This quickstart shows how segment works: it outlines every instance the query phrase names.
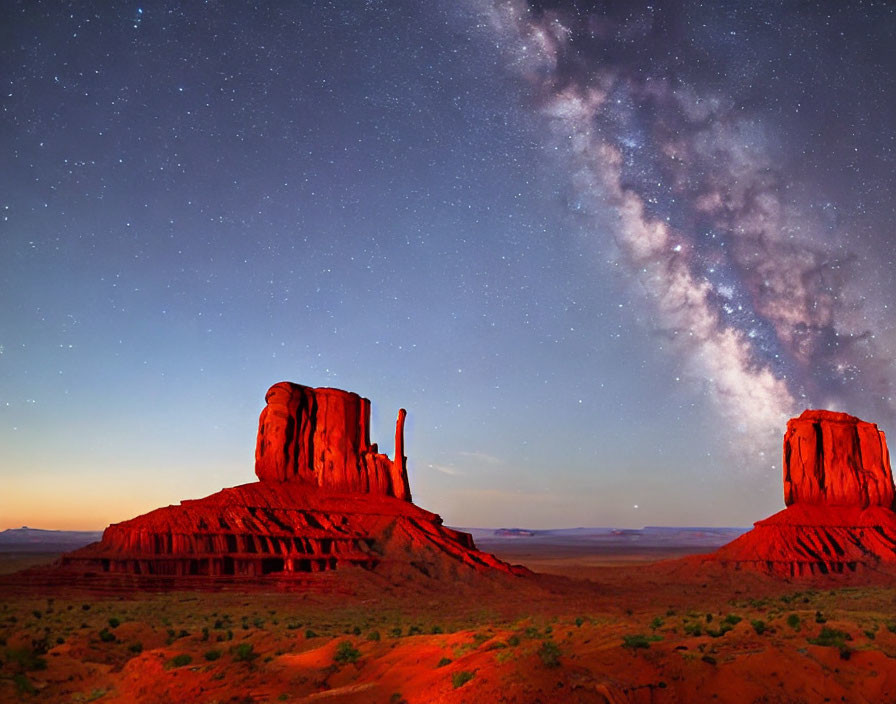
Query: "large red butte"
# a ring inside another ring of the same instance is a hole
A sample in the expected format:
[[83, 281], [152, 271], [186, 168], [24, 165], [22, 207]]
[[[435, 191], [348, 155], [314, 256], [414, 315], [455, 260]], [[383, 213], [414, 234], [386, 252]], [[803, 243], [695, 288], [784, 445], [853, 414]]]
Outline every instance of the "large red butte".
[[477, 550], [470, 535], [444, 527], [441, 517], [411, 504], [403, 440], [404, 408], [398, 414], [394, 460], [379, 452], [369, 438], [370, 401], [356, 394], [332, 388], [311, 388], [282, 381], [269, 389], [260, 419], [256, 453], [256, 473], [260, 481], [223, 490], [202, 499], [184, 501], [108, 527], [101, 541], [62, 557], [62, 566], [76, 572], [177, 578], [178, 583], [223, 578], [254, 578], [286, 580], [303, 573], [327, 571], [351, 565], [372, 569], [390, 565], [431, 575], [456, 574], [459, 568], [516, 573], [523, 571]]
[[894, 511], [894, 487], [885, 435], [875, 424], [864, 422], [851, 415], [822, 410], [808, 410], [787, 423], [783, 451], [784, 510], [754, 525], [754, 529], [714, 553], [709, 559], [738, 567], [745, 567], [783, 576], [795, 576], [847, 572], [870, 568], [893, 569], [896, 565], [896, 515]]

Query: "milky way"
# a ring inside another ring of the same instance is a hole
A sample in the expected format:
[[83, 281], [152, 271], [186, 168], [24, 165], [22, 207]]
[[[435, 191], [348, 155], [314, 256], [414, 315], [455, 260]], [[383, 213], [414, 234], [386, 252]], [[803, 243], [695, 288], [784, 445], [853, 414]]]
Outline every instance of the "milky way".
[[[783, 134], [770, 113], [750, 104], [737, 80], [750, 70], [749, 50], [773, 54], [786, 40], [787, 13], [772, 6], [748, 9], [740, 19], [732, 8], [711, 33], [705, 30], [722, 13], [677, 14], [654, 5], [625, 4], [616, 11], [582, 11], [582, 4], [548, 8], [512, 2], [495, 4], [491, 22], [507, 48], [508, 66], [532, 86], [535, 103], [566, 160], [577, 211], [590, 220], [597, 245], [617, 259], [654, 313], [654, 323], [724, 412], [748, 433], [776, 433], [785, 419], [803, 407], [823, 405], [848, 410], [861, 396], [874, 412], [892, 418], [892, 359], [876, 340], [877, 330], [869, 321], [865, 291], [884, 303], [870, 278], [861, 278], [872, 267], [849, 248], [846, 228], [827, 224], [807, 196], [791, 183]], [[755, 81], [767, 81], [767, 91], [776, 93], [776, 64], [783, 65], [787, 90], [805, 90], [802, 76], [771, 58]], [[802, 38], [811, 37], [815, 18], [803, 18]], [[736, 46], [733, 52], [718, 49], [726, 39]], [[754, 30], [749, 38], [736, 37], [745, 28]], [[700, 31], [709, 45], [700, 46]]]
[[568, 2], [480, 0], [307, 0], [274, 4], [13, 1], [0, 6], [0, 366], [0, 527], [95, 528], [183, 499], [251, 480], [255, 431], [265, 389], [279, 380], [349, 389], [373, 400], [372, 434], [387, 453], [396, 409], [408, 408], [407, 453], [415, 498], [455, 525], [747, 524], [780, 508], [780, 438], [787, 417], [811, 405], [841, 409], [896, 431], [893, 392], [896, 147], [896, 16], [891, 2]]

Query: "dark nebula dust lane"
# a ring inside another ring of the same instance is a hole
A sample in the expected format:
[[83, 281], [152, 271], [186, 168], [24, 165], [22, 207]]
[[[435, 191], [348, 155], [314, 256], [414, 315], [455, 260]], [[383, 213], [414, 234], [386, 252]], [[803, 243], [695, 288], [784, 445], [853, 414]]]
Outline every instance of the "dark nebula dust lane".
[[777, 432], [783, 419], [802, 407], [823, 405], [846, 409], [857, 405], [889, 420], [893, 417], [892, 296], [881, 262], [892, 262], [892, 206], [884, 188], [893, 185], [893, 127], [885, 121], [893, 115], [892, 8], [873, 4], [862, 17], [838, 5], [784, 7], [777, 3], [601, 3], [595, 8], [583, 3], [503, 2], [492, 5], [492, 23], [506, 50], [508, 68], [529, 84], [551, 137], [562, 147], [577, 213], [592, 219], [596, 247], [614, 256], [640, 290], [645, 304], [693, 374], [706, 380], [709, 395], [748, 432]]

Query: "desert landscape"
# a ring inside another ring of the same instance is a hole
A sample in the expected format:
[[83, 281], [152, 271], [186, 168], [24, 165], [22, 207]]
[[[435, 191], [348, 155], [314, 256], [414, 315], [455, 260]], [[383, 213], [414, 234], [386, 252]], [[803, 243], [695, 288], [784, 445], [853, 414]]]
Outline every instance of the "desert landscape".
[[0, 8], [0, 704], [273, 704], [568, 704], [896, 704], [896, 492], [885, 433], [896, 433], [896, 3], [888, 1], [601, 0], [284, 0], [269, 2], [10, 2]]
[[735, 703], [891, 701], [896, 689], [894, 491], [885, 438], [874, 425], [845, 414], [809, 410], [789, 423], [784, 440], [785, 510], [744, 533], [735, 529], [680, 529], [535, 531], [522, 529], [476, 530], [477, 536], [443, 527], [440, 517], [413, 506], [402, 452], [405, 411], [398, 413], [395, 459], [379, 454], [369, 438], [369, 401], [351, 393], [282, 382], [270, 388], [259, 425], [256, 454], [257, 482], [155, 511], [108, 528], [100, 541], [63, 554], [8, 551], [2, 562], [0, 632], [2, 701], [90, 702], [600, 702], [605, 704], [714, 701]]

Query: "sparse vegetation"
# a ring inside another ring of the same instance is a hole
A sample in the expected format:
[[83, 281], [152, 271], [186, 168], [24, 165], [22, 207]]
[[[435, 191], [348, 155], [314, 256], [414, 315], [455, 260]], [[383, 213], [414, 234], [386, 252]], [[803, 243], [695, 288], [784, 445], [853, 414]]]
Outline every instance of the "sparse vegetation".
[[253, 645], [249, 643], [239, 643], [234, 649], [234, 660], [242, 662], [251, 662], [259, 656], [255, 653]]
[[794, 630], [800, 630], [800, 620], [799, 616], [795, 613], [791, 613], [786, 620], [786, 624]]
[[452, 661], [451, 659], [446, 657], [442, 657], [437, 664], [436, 667], [439, 668], [443, 667], [451, 663]]
[[455, 689], [459, 688], [474, 678], [474, 672], [464, 670], [455, 673], [452, 677], [452, 684]]
[[167, 662], [167, 667], [182, 667], [187, 665], [192, 662], [192, 656], [186, 653], [182, 653], [175, 656]]
[[767, 630], [767, 626], [765, 622], [761, 620], [752, 620], [751, 623], [752, 626], [757, 635], [761, 635]]
[[816, 638], [808, 638], [807, 641], [811, 644], [828, 647], [834, 647], [838, 649], [842, 659], [849, 659], [852, 652], [851, 648], [845, 643], [852, 640], [852, 636], [846, 632], [825, 626], [821, 630], [819, 634]]
[[561, 653], [560, 649], [553, 640], [545, 640], [542, 644], [537, 653], [544, 665], [550, 668], [558, 667], [560, 665], [559, 658]]
[[218, 650], [208, 650], [204, 655], [205, 660], [210, 661], [214, 661], [219, 659], [222, 653]]
[[350, 641], [344, 640], [338, 644], [334, 658], [335, 663], [343, 664], [355, 662], [359, 659], [361, 654], [359, 650], [356, 649]]
[[623, 641], [622, 646], [631, 650], [646, 649], [650, 647], [650, 643], [661, 639], [656, 636], [647, 636], [643, 634], [631, 634], [623, 637]]

